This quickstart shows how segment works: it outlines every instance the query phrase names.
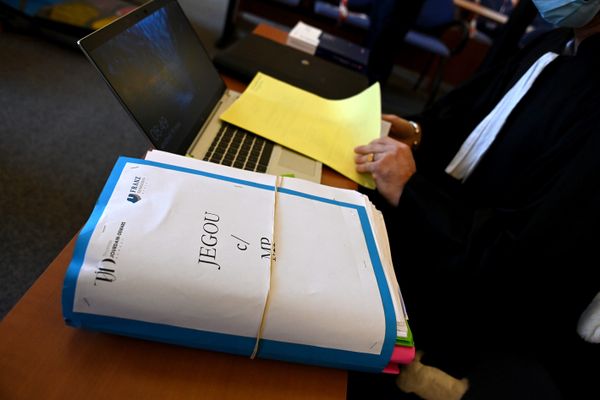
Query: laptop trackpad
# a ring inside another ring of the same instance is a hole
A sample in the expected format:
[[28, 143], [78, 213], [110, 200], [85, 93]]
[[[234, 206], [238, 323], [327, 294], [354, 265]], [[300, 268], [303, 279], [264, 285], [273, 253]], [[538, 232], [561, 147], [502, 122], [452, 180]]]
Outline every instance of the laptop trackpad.
[[268, 173], [276, 175], [281, 175], [292, 174], [297, 177], [317, 182], [320, 182], [322, 164], [312, 159], [293, 151], [280, 146], [275, 146], [269, 166]]
[[312, 175], [315, 173], [315, 169], [316, 165], [315, 161], [311, 159], [289, 150], [284, 149], [281, 153], [278, 162], [279, 165], [285, 168], [288, 168], [296, 170], [308, 175]]

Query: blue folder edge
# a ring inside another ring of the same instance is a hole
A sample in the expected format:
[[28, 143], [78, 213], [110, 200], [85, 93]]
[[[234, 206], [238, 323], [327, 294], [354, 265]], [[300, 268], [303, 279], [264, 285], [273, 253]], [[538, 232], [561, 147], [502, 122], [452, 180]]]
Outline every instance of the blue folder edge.
[[[73, 312], [76, 283], [91, 236], [112, 194], [122, 172], [127, 163], [147, 165], [223, 180], [267, 190], [274, 191], [274, 187], [230, 177], [156, 162], [125, 157], [119, 157], [102, 191], [90, 217], [77, 238], [73, 256], [66, 273], [62, 294], [62, 306], [64, 319], [67, 325], [144, 339], [247, 356], [252, 354], [256, 338], [224, 334], [128, 319]], [[389, 362], [394, 348], [396, 337], [396, 319], [391, 297], [365, 207], [328, 199], [284, 188], [278, 188], [279, 193], [298, 196], [356, 210], [360, 219], [383, 305], [385, 317], [385, 340], [380, 354], [370, 354], [262, 339], [260, 343], [258, 357], [274, 359], [329, 367], [374, 372], [381, 372]]]

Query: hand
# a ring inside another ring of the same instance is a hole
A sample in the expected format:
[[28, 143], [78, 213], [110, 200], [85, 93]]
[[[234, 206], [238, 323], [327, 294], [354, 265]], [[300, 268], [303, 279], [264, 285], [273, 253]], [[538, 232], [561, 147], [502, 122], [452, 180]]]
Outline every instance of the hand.
[[390, 132], [390, 136], [395, 138], [401, 141], [410, 146], [414, 144], [416, 138], [415, 128], [405, 119], [393, 114], [382, 114], [382, 118], [383, 120], [391, 123]]
[[416, 171], [416, 167], [411, 148], [406, 144], [388, 137], [385, 137], [374, 140], [366, 145], [355, 147], [355, 156], [356, 170], [361, 173], [371, 173], [374, 179], [380, 194], [392, 205], [397, 206], [403, 189], [406, 183], [409, 179]]

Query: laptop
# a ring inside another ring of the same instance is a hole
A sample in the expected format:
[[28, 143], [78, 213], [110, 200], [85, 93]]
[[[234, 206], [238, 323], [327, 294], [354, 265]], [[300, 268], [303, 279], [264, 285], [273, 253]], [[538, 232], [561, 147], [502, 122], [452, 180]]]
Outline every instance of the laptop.
[[309, 54], [254, 34], [250, 34], [240, 39], [224, 50], [216, 54], [213, 61], [216, 67], [221, 71], [244, 82], [250, 82], [258, 71], [325, 98], [334, 99], [341, 99], [353, 96], [361, 92], [369, 86], [368, 78], [364, 75], [348, 68], [331, 62], [323, 58]]
[[318, 162], [244, 130], [219, 120], [219, 115], [239, 97], [239, 93], [228, 90], [183, 11], [176, 0], [153, 0], [78, 41], [78, 45], [101, 74], [119, 100], [151, 142], [156, 149], [192, 157], [238, 168], [277, 175], [285, 175], [320, 182], [322, 164]]

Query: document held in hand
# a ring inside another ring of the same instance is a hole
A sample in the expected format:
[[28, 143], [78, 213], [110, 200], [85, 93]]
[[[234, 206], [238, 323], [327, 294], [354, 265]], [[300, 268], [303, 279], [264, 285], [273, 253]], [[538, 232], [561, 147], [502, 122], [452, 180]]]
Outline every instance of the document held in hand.
[[268, 358], [348, 369], [382, 371], [389, 365], [397, 343], [411, 344], [403, 305], [392, 265], [382, 217], [365, 196], [353, 191], [332, 188], [292, 178], [284, 178], [244, 171], [153, 150], [145, 159], [119, 158], [88, 221], [80, 233], [64, 282], [62, 303], [64, 318], [71, 326], [253, 357]]
[[381, 104], [379, 83], [374, 84], [357, 95], [341, 100], [326, 99], [283, 82], [259, 72], [238, 100], [219, 117], [223, 120], [240, 127], [321, 162], [361, 185], [370, 188], [376, 188], [372, 175], [356, 173], [354, 159], [354, 147], [367, 144], [380, 136], [381, 126]]

